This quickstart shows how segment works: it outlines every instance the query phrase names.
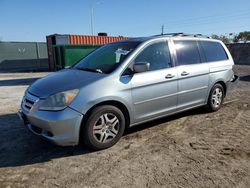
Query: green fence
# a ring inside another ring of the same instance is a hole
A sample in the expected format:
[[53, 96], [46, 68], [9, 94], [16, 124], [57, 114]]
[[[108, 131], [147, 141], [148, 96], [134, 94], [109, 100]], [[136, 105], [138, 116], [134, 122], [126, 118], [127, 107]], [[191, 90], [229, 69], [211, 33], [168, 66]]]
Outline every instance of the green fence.
[[64, 68], [67, 66], [71, 66], [78, 62], [79, 61], [84, 57], [86, 56], [94, 50], [101, 46], [97, 45], [55, 45], [53, 48], [54, 61], [56, 66], [56, 69], [59, 70]]
[[48, 62], [47, 51], [47, 47], [46, 43], [40, 42], [0, 42], [0, 71], [13, 71], [20, 70], [18, 71], [37, 70], [48, 70]]

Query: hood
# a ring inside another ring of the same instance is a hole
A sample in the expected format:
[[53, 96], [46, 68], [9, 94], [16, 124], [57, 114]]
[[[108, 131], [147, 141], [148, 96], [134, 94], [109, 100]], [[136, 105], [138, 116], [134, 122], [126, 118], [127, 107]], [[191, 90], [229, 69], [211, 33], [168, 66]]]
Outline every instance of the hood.
[[56, 93], [65, 91], [73, 89], [79, 89], [98, 80], [106, 76], [104, 75], [106, 74], [102, 74], [90, 72], [74, 69], [66, 69], [58, 72], [52, 73], [45, 77], [38, 80], [31, 85], [28, 90], [31, 94], [38, 96], [40, 98], [46, 98], [51, 95]]

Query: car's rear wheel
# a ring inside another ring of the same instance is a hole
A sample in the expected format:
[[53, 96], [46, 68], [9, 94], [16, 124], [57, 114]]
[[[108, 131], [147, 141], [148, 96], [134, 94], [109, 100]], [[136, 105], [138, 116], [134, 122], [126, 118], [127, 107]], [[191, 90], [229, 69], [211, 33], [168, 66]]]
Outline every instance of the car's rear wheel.
[[212, 112], [215, 111], [219, 110], [221, 107], [224, 100], [225, 94], [225, 92], [223, 86], [220, 84], [215, 84], [211, 90], [210, 93], [207, 104], [207, 109]]
[[124, 133], [125, 125], [125, 118], [121, 110], [114, 106], [108, 105], [103, 105], [105, 106], [100, 106], [94, 109], [91, 113], [86, 122], [83, 126], [81, 135], [83, 141], [85, 145], [92, 149], [97, 150], [108, 148], [116, 144], [123, 134]]

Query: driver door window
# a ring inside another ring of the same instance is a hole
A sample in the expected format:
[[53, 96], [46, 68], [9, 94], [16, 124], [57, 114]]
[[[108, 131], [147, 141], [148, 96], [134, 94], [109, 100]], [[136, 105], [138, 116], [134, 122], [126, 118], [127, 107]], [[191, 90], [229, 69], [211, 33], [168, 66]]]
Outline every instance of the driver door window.
[[170, 56], [169, 48], [167, 42], [158, 42], [153, 44], [152, 44], [149, 46], [148, 46], [135, 58], [134, 63], [141, 62], [146, 62], [150, 63], [150, 66], [149, 71], [159, 70], [161, 69], [168, 68], [172, 67], [172, 64]]

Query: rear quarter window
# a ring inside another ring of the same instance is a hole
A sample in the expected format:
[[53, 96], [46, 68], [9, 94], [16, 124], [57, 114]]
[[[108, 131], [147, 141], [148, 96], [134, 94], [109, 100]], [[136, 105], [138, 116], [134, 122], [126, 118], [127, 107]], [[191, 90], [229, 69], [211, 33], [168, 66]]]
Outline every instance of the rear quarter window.
[[219, 42], [205, 41], [201, 41], [201, 45], [206, 59], [206, 62], [210, 62], [226, 60], [228, 59], [228, 57], [223, 47]]

